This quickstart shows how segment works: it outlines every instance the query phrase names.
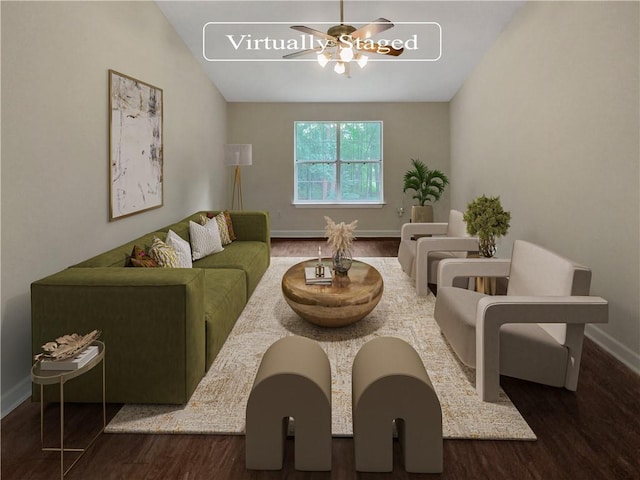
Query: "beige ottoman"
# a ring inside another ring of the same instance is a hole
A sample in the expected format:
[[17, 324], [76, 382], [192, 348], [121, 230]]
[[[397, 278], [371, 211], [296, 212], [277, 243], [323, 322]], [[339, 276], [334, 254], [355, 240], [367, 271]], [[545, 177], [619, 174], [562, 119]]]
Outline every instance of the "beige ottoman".
[[393, 470], [393, 427], [394, 419], [403, 453], [406, 472], [425, 473], [442, 473], [443, 463], [442, 419], [440, 403], [420, 357], [408, 343], [397, 338], [381, 337], [370, 341], [361, 348], [354, 360], [352, 374], [353, 421], [356, 471], [366, 472], [388, 472]]
[[284, 448], [290, 417], [294, 418], [295, 452], [295, 466], [296, 470], [325, 471], [331, 470], [331, 373], [329, 361], [323, 349], [314, 341], [299, 336], [289, 336], [275, 342], [264, 354], [249, 397], [246, 412], [246, 465], [247, 469], [268, 470], [282, 469], [283, 464]]

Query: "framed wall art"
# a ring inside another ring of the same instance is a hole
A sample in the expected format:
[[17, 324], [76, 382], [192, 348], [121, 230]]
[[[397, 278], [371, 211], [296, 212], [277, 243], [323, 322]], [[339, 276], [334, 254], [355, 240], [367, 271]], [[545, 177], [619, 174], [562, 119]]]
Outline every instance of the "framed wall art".
[[159, 88], [113, 70], [109, 70], [109, 98], [110, 124], [109, 178], [110, 198], [109, 213], [111, 221], [148, 210], [161, 207], [163, 203], [163, 91]]

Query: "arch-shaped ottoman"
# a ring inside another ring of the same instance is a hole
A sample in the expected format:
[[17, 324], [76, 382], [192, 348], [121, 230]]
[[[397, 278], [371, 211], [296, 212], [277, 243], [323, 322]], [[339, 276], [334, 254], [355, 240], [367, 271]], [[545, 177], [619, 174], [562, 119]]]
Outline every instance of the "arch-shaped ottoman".
[[282, 469], [283, 464], [284, 448], [290, 417], [295, 420], [295, 466], [296, 470], [321, 471], [331, 470], [331, 370], [327, 355], [317, 343], [304, 337], [288, 336], [277, 341], [267, 349], [260, 364], [248, 401], [246, 411], [246, 465], [247, 469], [268, 470]]
[[379, 337], [368, 342], [357, 352], [352, 369], [352, 391], [355, 458], [356, 470], [366, 472], [387, 472], [393, 470], [393, 425], [394, 419], [402, 448], [406, 471], [418, 473], [440, 473], [443, 467], [442, 419], [441, 406], [421, 359], [413, 347], [401, 339], [389, 337]]

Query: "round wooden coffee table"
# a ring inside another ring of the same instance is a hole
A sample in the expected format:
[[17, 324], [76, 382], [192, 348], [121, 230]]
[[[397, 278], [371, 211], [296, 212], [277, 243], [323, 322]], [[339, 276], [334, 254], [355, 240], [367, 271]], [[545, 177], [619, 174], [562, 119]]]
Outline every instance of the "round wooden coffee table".
[[[362, 319], [374, 309], [382, 296], [383, 290], [383, 280], [379, 272], [372, 266], [360, 261], [354, 260], [347, 277], [334, 276], [331, 285], [309, 285], [305, 284], [304, 268], [316, 266], [317, 258], [296, 264], [287, 270], [282, 279], [282, 289], [285, 300], [296, 313], [304, 319], [319, 326], [328, 327], [340, 327], [354, 323]], [[331, 264], [331, 259], [322, 259], [327, 269]]]

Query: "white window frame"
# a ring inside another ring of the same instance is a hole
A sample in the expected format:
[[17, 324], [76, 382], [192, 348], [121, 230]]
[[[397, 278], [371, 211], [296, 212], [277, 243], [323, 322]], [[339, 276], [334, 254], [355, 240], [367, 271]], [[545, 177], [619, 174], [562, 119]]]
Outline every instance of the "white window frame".
[[[294, 131], [294, 147], [293, 151], [294, 161], [294, 196], [293, 205], [298, 208], [381, 208], [386, 203], [384, 200], [384, 161], [383, 130], [384, 126], [382, 120], [301, 120], [299, 121], [294, 121], [293, 127]], [[379, 163], [380, 167], [380, 200], [370, 201], [357, 200], [353, 201], [339, 199], [334, 201], [310, 200], [300, 200], [297, 198], [298, 192], [298, 165], [306, 162], [297, 162], [297, 130], [296, 126], [300, 123], [337, 124], [336, 133], [336, 160], [318, 161], [313, 163], [336, 163], [336, 191], [339, 196], [341, 192], [340, 182], [341, 170], [342, 165], [353, 163], [352, 161], [342, 161], [340, 158], [340, 125], [347, 123], [376, 123], [380, 125], [380, 160], [364, 161], [358, 161], [358, 163]]]

